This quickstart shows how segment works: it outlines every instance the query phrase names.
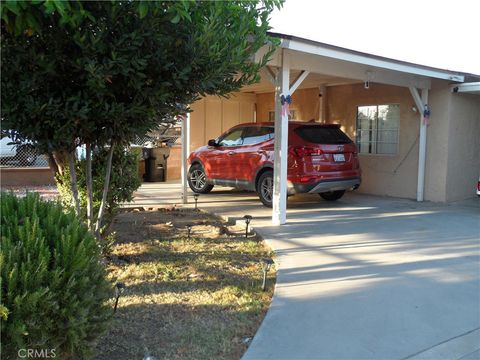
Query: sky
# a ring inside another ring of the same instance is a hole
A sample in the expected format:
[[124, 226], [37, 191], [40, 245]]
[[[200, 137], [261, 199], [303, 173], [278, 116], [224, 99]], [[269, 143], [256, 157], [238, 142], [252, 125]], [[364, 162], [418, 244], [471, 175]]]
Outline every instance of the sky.
[[270, 24], [272, 31], [304, 38], [368, 53], [443, 69], [471, 73], [480, 75], [480, 0], [364, 0], [286, 0], [282, 10], [272, 13]]

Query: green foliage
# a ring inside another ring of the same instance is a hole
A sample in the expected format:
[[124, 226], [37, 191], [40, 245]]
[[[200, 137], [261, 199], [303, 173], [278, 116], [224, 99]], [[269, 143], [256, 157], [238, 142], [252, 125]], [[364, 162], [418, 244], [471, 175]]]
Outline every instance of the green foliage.
[[56, 353], [59, 358], [68, 358], [74, 355], [81, 358], [88, 356], [93, 344], [98, 336], [105, 330], [112, 311], [105, 301], [112, 296], [111, 286], [106, 279], [106, 274], [95, 239], [71, 211], [65, 212], [59, 203], [41, 201], [38, 195], [30, 194], [20, 200], [12, 194], [1, 193], [1, 226], [2, 230], [0, 258], [1, 288], [1, 342], [2, 358], [11, 359], [17, 358], [17, 351], [22, 348], [43, 349], [56, 349]]
[[28, 138], [44, 151], [72, 151], [76, 145], [84, 143], [100, 146], [113, 142], [127, 142], [136, 135], [143, 135], [161, 120], [184, 111], [187, 106], [203, 95], [225, 95], [258, 80], [258, 71], [272, 52], [268, 52], [259, 63], [251, 62], [252, 58], [259, 48], [276, 40], [267, 36], [268, 18], [273, 9], [281, 5], [281, 0], [233, 1], [77, 1], [39, 0], [30, 2], [5, 1], [0, 4], [2, 12], [1, 71], [3, 129], [11, 129], [11, 136], [20, 139]]
[[[108, 225], [120, 203], [127, 202], [133, 200], [133, 193], [141, 186], [141, 180], [138, 173], [138, 163], [140, 159], [140, 150], [125, 150], [119, 147], [115, 147], [112, 162], [112, 170], [110, 182], [110, 190], [107, 195], [106, 212], [106, 224]], [[102, 196], [103, 184], [106, 168], [108, 148], [97, 149], [93, 149], [92, 161], [93, 195], [94, 213], [98, 212]], [[87, 192], [86, 191], [86, 164], [85, 160], [76, 161], [76, 171], [79, 190], [80, 203], [83, 211], [82, 216], [86, 217]], [[62, 203], [66, 206], [73, 206], [73, 198], [69, 183], [70, 181], [70, 175], [68, 169], [66, 169], [63, 175], [57, 174], [57, 187], [59, 191]]]

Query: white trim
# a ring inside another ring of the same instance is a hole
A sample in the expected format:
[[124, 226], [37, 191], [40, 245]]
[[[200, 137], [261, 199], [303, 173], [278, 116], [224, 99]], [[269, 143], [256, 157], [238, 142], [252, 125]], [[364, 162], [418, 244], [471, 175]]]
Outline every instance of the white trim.
[[451, 92], [456, 93], [480, 93], [480, 82], [468, 82], [470, 83], [456, 84], [450, 85]]
[[291, 40], [283, 39], [281, 42], [281, 47], [302, 52], [331, 58], [389, 70], [422, 76], [460, 82], [464, 82], [464, 76], [462, 75], [453, 74], [450, 72], [432, 69], [428, 69], [420, 66], [404, 64], [394, 61], [389, 61], [386, 59], [378, 59], [366, 55], [353, 53], [345, 49], [325, 47], [320, 44], [316, 44], [308, 43], [297, 40]]

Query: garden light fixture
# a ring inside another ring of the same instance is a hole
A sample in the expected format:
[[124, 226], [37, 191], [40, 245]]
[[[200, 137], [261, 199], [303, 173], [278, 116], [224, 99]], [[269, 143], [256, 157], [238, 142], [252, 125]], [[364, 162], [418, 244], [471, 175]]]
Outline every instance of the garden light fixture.
[[195, 201], [195, 211], [198, 211], [197, 202], [198, 202], [199, 194], [195, 193], [193, 196]]
[[245, 234], [245, 238], [248, 238], [249, 226], [250, 223], [253, 218], [251, 215], [244, 215], [243, 218], [245, 219], [246, 227]]
[[187, 232], [187, 237], [189, 241], [191, 236], [192, 225], [188, 225], [186, 226]]
[[120, 282], [119, 282], [115, 284], [115, 296], [116, 298], [114, 308], [114, 313], [116, 312], [120, 295], [124, 292], [125, 288], [125, 284]]
[[269, 270], [273, 264], [273, 260], [270, 258], [262, 258], [260, 262], [262, 268], [263, 274], [262, 291], [265, 291], [266, 289], [266, 277]]

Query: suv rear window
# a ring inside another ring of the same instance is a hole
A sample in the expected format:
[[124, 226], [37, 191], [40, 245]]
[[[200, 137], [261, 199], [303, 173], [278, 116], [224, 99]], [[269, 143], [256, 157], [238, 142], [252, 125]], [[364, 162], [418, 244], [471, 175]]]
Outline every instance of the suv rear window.
[[352, 140], [343, 132], [337, 127], [305, 126], [301, 126], [295, 129], [296, 134], [300, 136], [304, 140], [308, 142], [319, 144], [343, 144], [352, 143]]

